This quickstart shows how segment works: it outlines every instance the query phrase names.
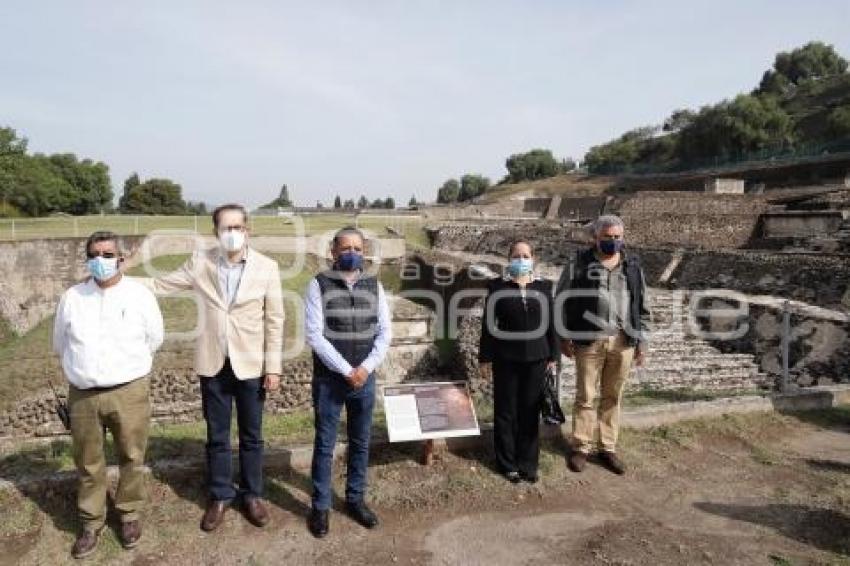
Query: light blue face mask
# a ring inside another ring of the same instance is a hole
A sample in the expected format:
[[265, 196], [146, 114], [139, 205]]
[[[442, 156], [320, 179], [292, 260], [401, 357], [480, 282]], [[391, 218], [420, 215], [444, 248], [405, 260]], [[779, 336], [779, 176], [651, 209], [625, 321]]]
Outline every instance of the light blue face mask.
[[87, 260], [86, 265], [88, 270], [97, 281], [104, 281], [110, 279], [118, 273], [118, 258], [106, 258], [99, 256]]
[[531, 274], [533, 269], [534, 263], [531, 258], [514, 258], [511, 259], [507, 269], [510, 276], [513, 277], [518, 277]]

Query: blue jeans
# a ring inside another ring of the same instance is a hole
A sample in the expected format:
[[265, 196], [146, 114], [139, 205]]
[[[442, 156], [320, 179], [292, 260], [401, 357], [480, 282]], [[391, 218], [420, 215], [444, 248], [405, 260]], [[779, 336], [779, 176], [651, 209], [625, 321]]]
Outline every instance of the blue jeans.
[[354, 389], [340, 375], [326, 376], [315, 376], [312, 385], [315, 425], [315, 439], [311, 473], [313, 485], [312, 506], [319, 510], [329, 510], [332, 500], [332, 474], [333, 454], [342, 407], [345, 406], [347, 417], [348, 457], [345, 501], [353, 503], [363, 502], [366, 490], [370, 435], [375, 397], [375, 376], [372, 372], [361, 389]]
[[227, 502], [235, 498], [237, 493], [232, 480], [231, 462], [232, 458], [230, 440], [232, 406], [235, 399], [239, 444], [240, 489], [247, 498], [263, 496], [263, 477], [262, 473], [263, 457], [262, 421], [265, 392], [260, 378], [240, 380], [234, 375], [228, 359], [222, 369], [215, 377], [201, 376], [202, 409], [207, 425], [206, 455], [207, 459], [207, 484], [211, 500]]

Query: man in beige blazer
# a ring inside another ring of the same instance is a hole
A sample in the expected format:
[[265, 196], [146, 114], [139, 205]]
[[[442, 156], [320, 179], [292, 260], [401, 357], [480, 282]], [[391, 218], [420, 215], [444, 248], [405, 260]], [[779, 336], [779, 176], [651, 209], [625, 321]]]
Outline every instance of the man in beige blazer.
[[282, 363], [284, 312], [278, 263], [247, 246], [247, 210], [237, 203], [219, 206], [213, 213], [214, 230], [219, 241], [219, 247], [197, 252], [176, 271], [152, 280], [151, 284], [157, 295], [191, 290], [199, 295], [199, 331], [195, 355], [195, 370], [200, 377], [203, 413], [207, 426], [207, 483], [209, 502], [200, 526], [209, 533], [222, 523], [226, 509], [238, 494], [232, 480], [230, 437], [231, 411], [235, 400], [239, 441], [240, 493], [243, 498], [245, 515], [254, 525], [261, 527], [268, 523], [269, 515], [262, 501], [263, 487], [262, 464], [263, 455], [262, 414], [266, 391], [279, 387]]

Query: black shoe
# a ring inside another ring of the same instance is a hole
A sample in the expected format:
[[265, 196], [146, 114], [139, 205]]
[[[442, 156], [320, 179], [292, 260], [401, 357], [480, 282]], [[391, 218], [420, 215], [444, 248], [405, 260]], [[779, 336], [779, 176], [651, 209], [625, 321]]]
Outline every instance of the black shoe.
[[520, 483], [521, 479], [519, 472], [514, 471], [510, 471], [508, 472], [504, 472], [503, 474], [506, 480], [514, 484]]
[[539, 480], [539, 476], [535, 473], [533, 474], [520, 471], [519, 475], [522, 480], [532, 484], [536, 484]]
[[307, 522], [309, 530], [314, 537], [319, 538], [323, 538], [328, 534], [329, 528], [329, 510], [320, 510], [313, 508], [311, 511]]
[[366, 528], [371, 529], [377, 526], [379, 522], [377, 516], [368, 508], [364, 502], [360, 502], [354, 503], [350, 502], [346, 502], [346, 509], [350, 517], [354, 519], [358, 523]]

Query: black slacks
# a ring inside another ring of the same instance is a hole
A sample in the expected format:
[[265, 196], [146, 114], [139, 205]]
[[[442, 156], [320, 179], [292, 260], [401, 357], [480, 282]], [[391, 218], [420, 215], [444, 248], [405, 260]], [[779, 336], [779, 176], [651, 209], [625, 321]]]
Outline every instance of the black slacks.
[[529, 362], [513, 362], [496, 359], [493, 364], [494, 388], [494, 440], [496, 460], [501, 472], [520, 472], [529, 476], [537, 476], [539, 456], [539, 426], [540, 414], [547, 359]]

